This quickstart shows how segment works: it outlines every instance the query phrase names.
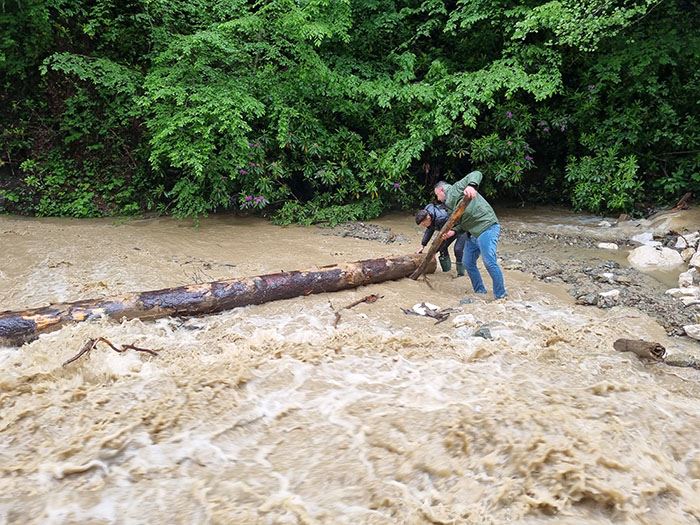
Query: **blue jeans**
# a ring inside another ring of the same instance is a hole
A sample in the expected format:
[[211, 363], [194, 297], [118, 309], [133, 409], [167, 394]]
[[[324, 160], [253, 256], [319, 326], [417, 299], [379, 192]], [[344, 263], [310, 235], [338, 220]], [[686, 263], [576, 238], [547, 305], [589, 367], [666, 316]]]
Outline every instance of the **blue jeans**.
[[476, 238], [472, 236], [466, 240], [463, 259], [467, 273], [471, 281], [473, 289], [475, 293], [487, 293], [480, 273], [476, 264], [478, 257], [482, 256], [484, 265], [492, 279], [493, 283], [493, 289], [495, 298], [501, 298], [507, 295], [505, 287], [503, 273], [497, 261], [497, 247], [500, 236], [500, 224], [494, 224], [488, 228]]
[[448, 239], [449, 240], [444, 241], [440, 247], [439, 252], [441, 257], [449, 257], [449, 253], [448, 249], [451, 244], [454, 243], [454, 250], [455, 258], [457, 263], [461, 263], [463, 259], [464, 247], [467, 236], [468, 237], [467, 233], [458, 233]]

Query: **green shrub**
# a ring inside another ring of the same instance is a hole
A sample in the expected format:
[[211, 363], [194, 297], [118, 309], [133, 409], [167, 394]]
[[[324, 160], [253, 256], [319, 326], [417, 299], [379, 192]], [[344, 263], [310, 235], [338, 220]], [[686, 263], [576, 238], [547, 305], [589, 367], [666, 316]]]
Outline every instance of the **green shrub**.
[[589, 210], [597, 213], [604, 212], [616, 212], [632, 210], [636, 200], [642, 193], [642, 184], [637, 175], [638, 169], [636, 156], [632, 155], [624, 157], [619, 157], [618, 148], [612, 147], [603, 150], [594, 157], [586, 156], [579, 159], [571, 158], [566, 168], [566, 179], [571, 188], [572, 202], [576, 209]]

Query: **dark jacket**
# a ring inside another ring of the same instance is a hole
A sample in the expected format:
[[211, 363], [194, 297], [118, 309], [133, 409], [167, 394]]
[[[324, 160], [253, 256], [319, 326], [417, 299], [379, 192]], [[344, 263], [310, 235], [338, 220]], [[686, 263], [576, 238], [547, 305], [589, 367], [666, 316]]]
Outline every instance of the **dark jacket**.
[[427, 211], [431, 218], [431, 225], [425, 231], [421, 243], [421, 245], [425, 247], [429, 242], [435, 232], [439, 232], [450, 217], [450, 213], [443, 204], [430, 204], [423, 208]]

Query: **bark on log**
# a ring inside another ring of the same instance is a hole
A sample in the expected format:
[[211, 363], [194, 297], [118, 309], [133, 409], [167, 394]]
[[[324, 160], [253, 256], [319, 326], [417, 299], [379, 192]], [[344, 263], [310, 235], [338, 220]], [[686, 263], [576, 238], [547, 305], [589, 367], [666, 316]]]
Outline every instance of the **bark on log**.
[[[169, 316], [193, 316], [213, 313], [238, 307], [318, 293], [332, 292], [409, 276], [419, 265], [422, 258], [418, 253], [399, 257], [374, 259], [328, 266], [310, 270], [285, 272], [142, 292], [130, 293], [101, 299], [55, 304], [30, 310], [0, 312], [0, 345], [18, 345], [36, 338], [39, 334], [58, 329], [66, 324], [96, 319], [105, 316], [113, 319], [132, 318], [153, 319]], [[435, 261], [429, 271], [435, 271]]]
[[411, 279], [416, 280], [425, 273], [431, 261], [434, 261], [434, 257], [443, 242], [442, 235], [451, 229], [454, 224], [460, 219], [471, 199], [465, 195], [431, 244], [428, 252], [425, 256], [421, 264], [410, 276]]

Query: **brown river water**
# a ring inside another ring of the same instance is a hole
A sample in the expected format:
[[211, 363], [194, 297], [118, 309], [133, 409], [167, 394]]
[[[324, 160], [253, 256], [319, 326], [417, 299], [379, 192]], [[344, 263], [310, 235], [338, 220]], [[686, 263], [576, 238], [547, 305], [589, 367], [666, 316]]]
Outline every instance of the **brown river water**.
[[[510, 298], [501, 303], [467, 294], [474, 302], [459, 305], [469, 284], [465, 278], [454, 279], [454, 271], [430, 276], [431, 286], [406, 279], [329, 294], [308, 296], [191, 319], [80, 323], [46, 335], [20, 348], [0, 348], [0, 524], [259, 524], [391, 524], [610, 523], [687, 524], [700, 523], [700, 371], [647, 364], [611, 348], [618, 337], [650, 339], [671, 348], [689, 347], [689, 341], [669, 338], [656, 320], [633, 308], [600, 309], [576, 305], [562, 286], [540, 282], [523, 272], [505, 271]], [[372, 221], [408, 238], [408, 242], [390, 244], [333, 235], [318, 227], [277, 227], [259, 219], [215, 215], [197, 227], [167, 218], [135, 220], [51, 220], [0, 217], [0, 310], [36, 307], [50, 303], [409, 253], [418, 248], [421, 232], [408, 215], [393, 215]], [[597, 230], [593, 218], [532, 211], [504, 216], [504, 228], [529, 223], [565, 231]], [[103, 345], [69, 366], [61, 366], [87, 339], [99, 336], [160, 351], [157, 357], [135, 352], [118, 354]], [[404, 314], [401, 309], [422, 301], [461, 309], [444, 322]], [[334, 311], [372, 293], [382, 296], [377, 302], [344, 310], [336, 327]], [[471, 336], [482, 325], [490, 328], [493, 340]]]

